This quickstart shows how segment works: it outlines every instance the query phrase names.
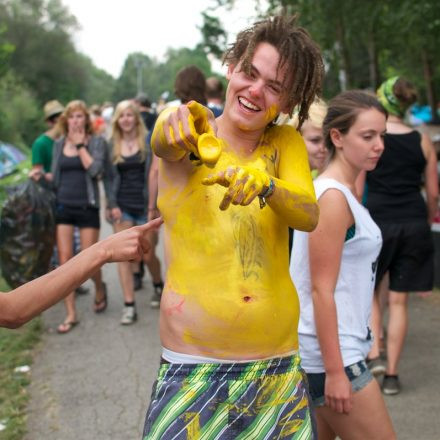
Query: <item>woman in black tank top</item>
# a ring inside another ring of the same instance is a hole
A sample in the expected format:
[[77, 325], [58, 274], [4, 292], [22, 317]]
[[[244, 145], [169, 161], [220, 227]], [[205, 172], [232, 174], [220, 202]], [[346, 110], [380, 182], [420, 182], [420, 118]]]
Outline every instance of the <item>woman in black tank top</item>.
[[[388, 323], [387, 358], [387, 368], [379, 362], [379, 338], [382, 326], [382, 320], [378, 297], [379, 288], [377, 287], [373, 309], [372, 324], [375, 343], [369, 356], [376, 373], [385, 375], [382, 387], [384, 394], [397, 394], [400, 390], [400, 383], [398, 379], [398, 365], [408, 325], [407, 307], [409, 291], [431, 291], [433, 286], [434, 250], [430, 227], [437, 210], [438, 188], [437, 165], [436, 153], [430, 140], [426, 135], [422, 135], [404, 123], [403, 118], [406, 110], [416, 99], [416, 92], [412, 84], [402, 78], [394, 77], [382, 84], [378, 91], [378, 97], [389, 113], [385, 143], [385, 150], [375, 170], [367, 174], [367, 195], [366, 205], [381, 230], [383, 238], [383, 246], [379, 259], [376, 282], [378, 286], [385, 274], [389, 273], [389, 298], [390, 318]], [[423, 179], [425, 183], [426, 203], [421, 194], [421, 190]]]
[[[117, 106], [113, 118], [111, 147], [110, 151], [106, 186], [108, 202], [115, 233], [129, 228], [136, 224], [146, 223], [147, 219], [153, 219], [159, 215], [156, 209], [157, 182], [154, 178], [156, 174], [150, 174], [152, 155], [151, 149], [146, 143], [146, 130], [137, 107], [132, 101], [121, 101]], [[118, 263], [118, 269], [124, 300], [121, 324], [126, 325], [134, 323], [137, 319], [132, 268], [129, 262]], [[148, 253], [144, 255], [144, 261], [147, 265], [151, 274], [154, 292], [151, 304], [155, 301], [159, 305], [160, 296], [163, 287], [160, 262], [156, 256], [154, 246], [157, 242], [157, 233], [152, 231], [149, 237], [153, 245]]]
[[[77, 100], [69, 103], [60, 118], [59, 123], [64, 135], [61, 139], [55, 142], [52, 163], [53, 180], [56, 193], [56, 238], [60, 265], [73, 257], [73, 240], [74, 226], [79, 228], [82, 248], [84, 249], [96, 243], [99, 238], [99, 198], [98, 180], [103, 171], [107, 147], [105, 139], [92, 135], [90, 118], [87, 108], [84, 102]], [[58, 326], [58, 333], [67, 333], [78, 323], [75, 304], [75, 293], [73, 292], [65, 298], [66, 316], [64, 322]], [[96, 313], [104, 312], [107, 305], [106, 287], [102, 280], [100, 269], [93, 277], [96, 291], [94, 309]]]

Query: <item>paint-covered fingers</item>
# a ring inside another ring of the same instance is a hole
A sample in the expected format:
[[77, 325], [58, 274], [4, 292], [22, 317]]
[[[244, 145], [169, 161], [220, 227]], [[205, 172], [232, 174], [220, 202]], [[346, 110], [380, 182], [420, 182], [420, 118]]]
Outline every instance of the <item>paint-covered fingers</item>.
[[232, 167], [228, 167], [226, 170], [211, 174], [202, 180], [202, 184], [205, 185], [211, 185], [218, 184], [225, 187], [229, 187], [232, 178], [235, 174], [235, 169]]
[[186, 106], [182, 105], [170, 112], [163, 124], [163, 131], [168, 145], [175, 145], [188, 152], [197, 153], [197, 137], [191, 115]]
[[228, 188], [219, 206], [221, 210], [225, 210], [232, 204], [246, 206], [250, 204], [270, 183], [270, 176], [264, 171], [244, 166], [242, 167], [230, 167], [226, 170], [209, 176], [203, 179], [202, 183], [208, 185], [219, 184]]
[[200, 104], [195, 101], [190, 101], [186, 106], [193, 118], [195, 130], [198, 135], [205, 133], [210, 134], [216, 136], [217, 131], [217, 127], [214, 115], [212, 111], [208, 108]]
[[249, 179], [252, 179], [252, 176], [248, 174], [246, 170], [240, 167], [236, 167], [233, 171], [229, 171], [229, 179], [230, 181], [228, 189], [225, 194], [219, 207], [222, 210], [226, 210], [231, 204], [236, 205], [240, 205], [243, 201], [246, 196], [244, 189]]

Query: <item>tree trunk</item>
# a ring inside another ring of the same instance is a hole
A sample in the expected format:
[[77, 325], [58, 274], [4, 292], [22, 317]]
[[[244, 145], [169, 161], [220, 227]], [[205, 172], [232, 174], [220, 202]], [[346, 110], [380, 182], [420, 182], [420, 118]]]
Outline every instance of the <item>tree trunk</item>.
[[426, 49], [422, 48], [421, 53], [425, 83], [426, 87], [427, 98], [432, 114], [432, 118], [431, 122], [436, 124], [440, 124], [440, 119], [437, 114], [436, 99], [434, 86], [433, 82], [433, 78], [431, 62], [427, 53]]
[[341, 15], [339, 15], [336, 24], [336, 28], [337, 48], [340, 55], [341, 63], [342, 67], [339, 75], [341, 88], [343, 90], [350, 88], [352, 84], [351, 65], [350, 57], [348, 49], [345, 40], [345, 28], [342, 19]]
[[374, 91], [378, 88], [380, 81], [379, 77], [378, 58], [376, 43], [374, 34], [372, 31], [369, 33], [367, 46], [369, 62], [369, 72], [370, 86]]

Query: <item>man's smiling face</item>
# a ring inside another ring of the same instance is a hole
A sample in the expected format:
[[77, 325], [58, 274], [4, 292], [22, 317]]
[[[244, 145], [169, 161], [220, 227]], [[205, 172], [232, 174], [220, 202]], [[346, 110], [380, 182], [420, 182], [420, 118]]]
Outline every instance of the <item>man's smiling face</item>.
[[282, 83], [284, 75], [284, 68], [278, 70], [279, 54], [276, 48], [270, 44], [264, 42], [258, 44], [253, 57], [249, 74], [243, 71], [240, 62], [237, 66], [229, 65], [227, 76], [229, 83], [226, 95], [226, 100], [224, 114], [241, 129], [251, 131], [264, 129], [276, 116], [283, 108], [284, 93]]

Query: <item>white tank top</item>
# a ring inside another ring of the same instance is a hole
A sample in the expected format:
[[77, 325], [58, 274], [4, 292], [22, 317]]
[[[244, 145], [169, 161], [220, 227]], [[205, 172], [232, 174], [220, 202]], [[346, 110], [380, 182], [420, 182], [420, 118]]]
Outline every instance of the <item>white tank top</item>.
[[[382, 243], [382, 239], [380, 230], [373, 220], [365, 207], [360, 204], [348, 188], [334, 179], [324, 178], [318, 178], [313, 182], [318, 200], [327, 189], [336, 189], [342, 192], [346, 198], [354, 218], [355, 224], [355, 235], [344, 243], [340, 268], [334, 295], [337, 312], [339, 341], [344, 367], [365, 359], [371, 347], [372, 337], [370, 329], [370, 320], [377, 262]], [[302, 365], [306, 372], [313, 373], [320, 373], [325, 371], [315, 327], [309, 264], [308, 233], [295, 230], [294, 235], [290, 268], [290, 273], [297, 290], [300, 302], [299, 341]]]

